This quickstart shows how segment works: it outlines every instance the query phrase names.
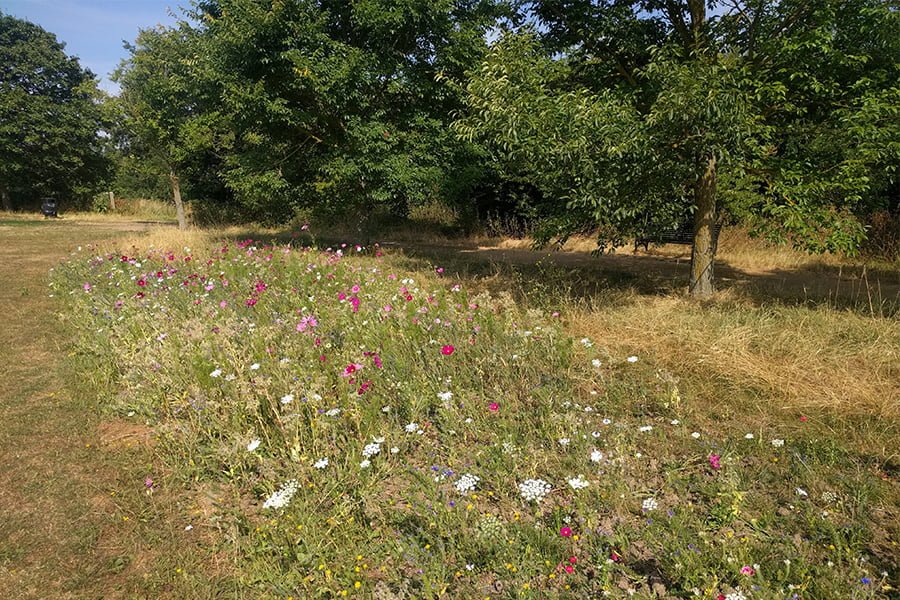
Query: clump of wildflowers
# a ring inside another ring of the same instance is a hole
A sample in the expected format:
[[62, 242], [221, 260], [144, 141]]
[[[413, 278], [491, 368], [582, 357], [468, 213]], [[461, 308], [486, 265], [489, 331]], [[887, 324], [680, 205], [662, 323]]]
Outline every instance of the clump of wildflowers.
[[456, 483], [455, 486], [457, 492], [464, 495], [473, 491], [474, 491], [480, 481], [478, 476], [466, 473], [462, 475]]
[[538, 502], [542, 501], [547, 494], [549, 494], [552, 489], [552, 485], [541, 479], [529, 479], [519, 484], [520, 495], [524, 500]]
[[286, 482], [276, 491], [269, 496], [263, 504], [263, 508], [271, 508], [280, 509], [285, 507], [289, 504], [299, 487], [298, 481], [293, 479]]

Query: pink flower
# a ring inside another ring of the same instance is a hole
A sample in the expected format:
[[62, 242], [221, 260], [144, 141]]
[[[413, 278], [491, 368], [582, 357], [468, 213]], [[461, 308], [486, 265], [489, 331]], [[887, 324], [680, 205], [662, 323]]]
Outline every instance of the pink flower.
[[574, 567], [571, 565], [566, 565], [565, 568], [565, 572], [569, 574], [575, 573], [574, 572]]
[[350, 377], [354, 373], [363, 368], [363, 365], [354, 363], [350, 363], [352, 364], [347, 365], [344, 370], [341, 376], [344, 377]]
[[716, 454], [710, 454], [708, 459], [711, 467], [715, 470], [721, 469], [721, 465], [720, 462], [721, 456]]
[[498, 412], [500, 407], [498, 403], [491, 403], [489, 406], [489, 410], [493, 412]]
[[445, 355], [446, 356], [452, 355], [455, 350], [454, 346], [450, 345], [444, 345], [441, 349], [441, 354]]
[[756, 572], [754, 568], [748, 565], [744, 565], [740, 570], [740, 574], [747, 576], [753, 576]]
[[84, 283], [83, 286], [84, 291], [89, 292], [92, 288], [92, 286], [88, 283]]
[[578, 560], [577, 557], [573, 556], [569, 558], [570, 565], [571, 564], [577, 564]]
[[560, 530], [560, 535], [563, 537], [570, 537], [572, 534], [572, 530], [568, 527], [562, 527]]

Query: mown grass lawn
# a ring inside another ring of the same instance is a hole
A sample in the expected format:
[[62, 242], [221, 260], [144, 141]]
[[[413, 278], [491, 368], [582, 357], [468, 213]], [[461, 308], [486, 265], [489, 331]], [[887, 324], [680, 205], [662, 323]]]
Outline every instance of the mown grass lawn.
[[[80, 252], [55, 272], [54, 294], [65, 302], [64, 320], [74, 335], [74, 363], [111, 417], [153, 428], [159, 462], [140, 484], [150, 504], [170, 494], [196, 499], [182, 515], [185, 543], [198, 543], [217, 567], [214, 577], [198, 566], [170, 575], [200, 588], [227, 580], [235, 596], [271, 597], [484, 598], [880, 598], [896, 593], [898, 513], [896, 394], [897, 321], [817, 308], [772, 308], [729, 302], [703, 307], [678, 299], [643, 300], [608, 294], [595, 305], [570, 300], [562, 280], [469, 282], [438, 267], [414, 270], [400, 254], [349, 244], [320, 249], [301, 237], [290, 246], [192, 236], [188, 247], [169, 234], [160, 240]], [[817, 402], [806, 396], [815, 383], [804, 379], [802, 393], [778, 389], [807, 364], [821, 368], [827, 382], [834, 354], [825, 350], [817, 363], [782, 336], [791, 327], [817, 345], [835, 328], [844, 332], [846, 359], [872, 356], [855, 371], [885, 378], [885, 397], [842, 411], [839, 397]], [[740, 353], [758, 368], [740, 369]], [[159, 575], [148, 586], [166, 587]]]

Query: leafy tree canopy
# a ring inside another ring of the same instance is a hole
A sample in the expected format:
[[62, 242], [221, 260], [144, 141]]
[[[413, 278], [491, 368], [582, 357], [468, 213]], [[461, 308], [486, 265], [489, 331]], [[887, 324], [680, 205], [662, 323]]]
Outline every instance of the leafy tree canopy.
[[103, 139], [99, 134], [105, 127], [100, 106], [102, 98], [93, 75], [80, 67], [77, 59], [66, 55], [64, 47], [52, 34], [29, 22], [0, 13], [0, 192], [6, 209], [28, 205], [46, 194], [64, 200], [81, 200], [92, 192], [108, 174], [109, 164], [103, 153]]
[[760, 231], [814, 251], [832, 250], [853, 251], [865, 235], [856, 215], [873, 201], [873, 191], [891, 183], [898, 158], [899, 13], [879, 0], [767, 0], [750, 2], [545, 0], [524, 5], [526, 27], [505, 33], [467, 85], [467, 111], [455, 126], [464, 140], [487, 143], [510, 175], [530, 181], [543, 190], [544, 239], [600, 225], [601, 242], [648, 234], [693, 219], [695, 232], [692, 289], [712, 291], [713, 224], [729, 213], [753, 222]]

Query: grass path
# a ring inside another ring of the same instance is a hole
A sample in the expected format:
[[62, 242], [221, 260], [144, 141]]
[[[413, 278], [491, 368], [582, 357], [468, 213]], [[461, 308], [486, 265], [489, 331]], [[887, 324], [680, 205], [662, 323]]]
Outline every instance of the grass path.
[[[0, 345], [4, 350], [4, 371], [0, 381], [0, 598], [71, 598], [128, 597], [129, 579], [137, 576], [137, 569], [129, 568], [135, 561], [137, 529], [127, 524], [128, 493], [117, 492], [134, 476], [132, 472], [145, 457], [140, 448], [104, 447], [100, 440], [104, 427], [91, 397], [74, 397], [66, 385], [58, 323], [53, 314], [59, 307], [48, 294], [47, 272], [78, 244], [90, 243], [142, 228], [135, 224], [121, 223], [85, 224], [72, 222], [0, 221]], [[139, 484], [131, 495], [139, 498]]]

